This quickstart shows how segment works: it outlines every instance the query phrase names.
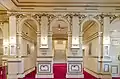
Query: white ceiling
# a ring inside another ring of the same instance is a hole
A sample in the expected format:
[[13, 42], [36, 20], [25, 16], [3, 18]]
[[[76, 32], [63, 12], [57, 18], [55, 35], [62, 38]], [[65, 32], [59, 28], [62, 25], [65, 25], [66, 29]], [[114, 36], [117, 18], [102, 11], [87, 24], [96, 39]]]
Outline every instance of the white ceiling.
[[1, 4], [5, 6], [7, 9], [17, 11], [52, 11], [50, 10], [55, 11], [84, 11], [88, 10], [89, 12], [89, 10], [98, 11], [112, 11], [120, 8], [120, 0], [0, 0]]

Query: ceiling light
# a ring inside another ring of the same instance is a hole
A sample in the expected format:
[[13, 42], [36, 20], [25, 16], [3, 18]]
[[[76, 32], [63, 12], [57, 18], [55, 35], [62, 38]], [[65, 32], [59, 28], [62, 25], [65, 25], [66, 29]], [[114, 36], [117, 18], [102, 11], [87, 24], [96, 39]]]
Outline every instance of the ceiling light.
[[59, 28], [58, 30], [60, 31], [62, 29]]

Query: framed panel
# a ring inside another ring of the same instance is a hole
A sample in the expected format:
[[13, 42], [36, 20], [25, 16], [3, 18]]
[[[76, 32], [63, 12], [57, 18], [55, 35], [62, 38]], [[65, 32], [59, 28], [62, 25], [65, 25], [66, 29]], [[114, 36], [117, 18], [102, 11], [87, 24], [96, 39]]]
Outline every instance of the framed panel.
[[109, 46], [105, 45], [107, 46], [104, 46], [104, 52], [105, 56], [108, 56], [109, 54]]
[[16, 46], [15, 45], [11, 45], [10, 48], [10, 55], [16, 55]]
[[118, 65], [111, 65], [111, 70], [112, 74], [118, 74]]
[[104, 64], [104, 72], [109, 72], [109, 64]]
[[27, 45], [27, 55], [31, 54], [30, 53], [30, 47], [28, 43]]
[[40, 72], [45, 73], [50, 73], [51, 71], [51, 63], [38, 63], [38, 73], [42, 73]]
[[8, 47], [4, 47], [4, 55], [8, 55]]
[[82, 63], [70, 63], [72, 62], [68, 63], [68, 72], [71, 73], [78, 73], [82, 72]]
[[89, 55], [92, 55], [92, 43], [89, 43]]

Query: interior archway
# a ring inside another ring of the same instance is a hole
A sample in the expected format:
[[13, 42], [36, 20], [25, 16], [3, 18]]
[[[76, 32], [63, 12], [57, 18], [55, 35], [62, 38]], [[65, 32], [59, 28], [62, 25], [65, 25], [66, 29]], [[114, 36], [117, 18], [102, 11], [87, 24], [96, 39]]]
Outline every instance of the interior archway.
[[21, 43], [22, 43], [20, 48], [22, 49], [20, 51], [22, 52], [18, 55], [22, 55], [20, 56], [24, 58], [24, 60], [23, 61], [27, 63], [24, 63], [24, 71], [28, 71], [27, 70], [36, 66], [37, 51], [37, 33], [36, 35], [37, 30], [37, 26], [36, 22], [32, 19], [28, 19], [30, 18], [26, 19], [22, 19], [24, 20], [20, 22], [22, 22], [21, 25], [21, 30], [22, 36]]
[[53, 34], [52, 38], [53, 42], [53, 47], [54, 59], [54, 63], [66, 63], [67, 59], [66, 54], [67, 56], [67, 43], [68, 37], [67, 39], [68, 35], [67, 34], [68, 30], [68, 26], [66, 22], [63, 20], [59, 19], [57, 20], [56, 20], [52, 26], [52, 30]]
[[[120, 63], [119, 65], [120, 57], [120, 28], [119, 30], [120, 26], [120, 21], [118, 18], [114, 20], [110, 25], [108, 30], [109, 30], [110, 41], [108, 42], [110, 42], [109, 45], [110, 43], [109, 54], [110, 56], [112, 61], [111, 66], [112, 73], [119, 71], [117, 72], [119, 72], [120, 68]], [[116, 73], [114, 74], [111, 75], [113, 76], [119, 76], [119, 73]], [[116, 67], [116, 69], [112, 69], [115, 67]]]
[[0, 30], [0, 55], [3, 55], [3, 33], [1, 27]]
[[82, 28], [83, 36], [82, 40], [83, 44], [83, 53], [84, 57], [83, 55], [84, 63], [84, 68], [87, 69], [91, 70], [95, 72], [97, 72], [98, 66], [97, 67], [97, 62], [98, 60], [97, 59], [99, 55], [99, 54], [98, 50], [102, 50], [101, 49], [99, 42], [98, 33], [100, 31], [99, 24], [95, 21], [91, 19], [92, 20], [86, 20], [83, 24]]
[[2, 59], [3, 51], [3, 32], [1, 28], [0, 29], [0, 63], [2, 63]]

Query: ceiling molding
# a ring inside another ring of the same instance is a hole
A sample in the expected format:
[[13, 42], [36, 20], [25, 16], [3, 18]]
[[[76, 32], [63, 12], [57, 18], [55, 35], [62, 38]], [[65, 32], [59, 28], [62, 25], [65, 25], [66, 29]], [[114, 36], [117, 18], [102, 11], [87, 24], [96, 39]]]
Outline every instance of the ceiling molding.
[[[96, 2], [98, 1], [94, 2], [88, 2], [90, 1], [86, 2], [54, 2], [56, 1], [52, 2], [48, 2], [50, 1], [44, 2], [39, 2], [41, 1], [37, 2], [39, 1], [35, 2], [31, 2], [25, 1], [24, 2], [17, 0], [10, 0], [18, 7], [120, 7], [120, 2]], [[97, 5], [100, 4], [102, 5]]]
[[90, 1], [84, 2], [48, 2], [50, 1], [44, 2], [39, 2], [41, 1], [37, 2], [35, 2], [31, 1], [33, 2], [24, 1], [24, 2], [17, 0], [13, 0], [11, 1], [16, 1], [18, 3], [35, 3], [44, 4], [42, 3], [51, 4], [85, 4], [89, 3], [90, 4], [120, 4], [120, 2], [88, 2]]
[[30, 23], [27, 22], [23, 23], [36, 33], [37, 32]]

